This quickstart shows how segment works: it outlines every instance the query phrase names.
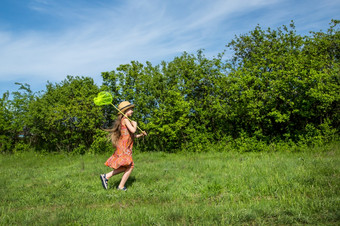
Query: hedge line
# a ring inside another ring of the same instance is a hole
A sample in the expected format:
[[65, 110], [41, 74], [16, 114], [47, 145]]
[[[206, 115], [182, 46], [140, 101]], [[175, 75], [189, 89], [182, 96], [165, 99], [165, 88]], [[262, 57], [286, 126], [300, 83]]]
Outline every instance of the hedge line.
[[58, 84], [47, 83], [45, 92], [32, 93], [28, 84], [20, 84], [18, 92], [13, 92], [13, 99], [9, 100], [9, 92], [4, 93], [1, 99], [0, 126], [1, 151], [22, 150], [32, 147], [42, 150], [57, 151], [68, 151], [83, 153], [87, 151], [98, 152], [109, 149], [110, 145], [105, 141], [105, 133], [101, 129], [109, 126], [116, 116], [116, 111], [112, 106], [98, 107], [93, 104], [93, 98], [102, 90], [111, 92], [114, 97], [113, 105], [127, 99], [136, 105], [134, 116], [140, 127], [148, 131], [149, 136], [139, 141], [137, 146], [141, 150], [158, 150], [172, 152], [180, 150], [193, 151], [204, 151], [208, 144], [231, 145], [244, 151], [261, 151], [261, 145], [273, 143], [299, 143], [309, 145], [321, 144], [337, 139], [339, 134], [339, 96], [339, 73], [340, 33], [338, 27], [339, 21], [333, 19], [327, 32], [311, 32], [309, 36], [302, 36], [297, 34], [293, 23], [273, 30], [269, 28], [265, 30], [258, 26], [247, 34], [236, 36], [227, 46], [232, 56], [225, 60], [226, 50], [211, 59], [206, 58], [202, 49], [195, 54], [189, 54], [185, 52], [170, 62], [164, 62], [155, 66], [148, 62], [144, 64], [134, 61], [129, 64], [121, 65], [115, 70], [102, 73], [103, 82], [100, 87], [95, 84], [92, 78], [67, 76], [65, 80]]

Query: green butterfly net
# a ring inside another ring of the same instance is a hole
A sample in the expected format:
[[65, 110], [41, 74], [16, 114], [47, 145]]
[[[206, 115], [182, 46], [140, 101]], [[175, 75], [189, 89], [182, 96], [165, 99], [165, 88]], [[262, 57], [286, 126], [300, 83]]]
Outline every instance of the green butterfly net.
[[[94, 98], [94, 104], [98, 106], [107, 105], [111, 104], [114, 108], [115, 108], [131, 122], [131, 119], [130, 119], [114, 105], [112, 103], [113, 99], [112, 95], [108, 92], [104, 91], [98, 93], [97, 97]], [[144, 133], [141, 128], [137, 127], [140, 131]]]
[[112, 95], [108, 92], [104, 91], [98, 93], [97, 97], [94, 98], [94, 101], [95, 105], [100, 106], [105, 105], [112, 104], [113, 99]]

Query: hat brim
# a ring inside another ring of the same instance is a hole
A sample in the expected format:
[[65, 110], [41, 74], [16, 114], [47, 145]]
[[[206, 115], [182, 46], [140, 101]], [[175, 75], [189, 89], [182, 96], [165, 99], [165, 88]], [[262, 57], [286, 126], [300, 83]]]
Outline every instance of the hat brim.
[[136, 106], [134, 104], [130, 104], [123, 107], [124, 108], [118, 109], [121, 111], [117, 114], [121, 114], [121, 112], [123, 112], [131, 108], [134, 108]]

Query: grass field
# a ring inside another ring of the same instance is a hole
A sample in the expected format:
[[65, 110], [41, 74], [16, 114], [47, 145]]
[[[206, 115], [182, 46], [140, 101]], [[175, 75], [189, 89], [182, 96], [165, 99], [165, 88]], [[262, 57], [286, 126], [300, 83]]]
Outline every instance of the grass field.
[[214, 225], [224, 225], [228, 224], [255, 225], [317, 224], [340, 225], [340, 148], [338, 144], [322, 152], [315, 151], [292, 153], [238, 153], [234, 152], [189, 154], [141, 153], [134, 154], [135, 168], [127, 183], [128, 192], [118, 191], [114, 188], [119, 184], [121, 175], [114, 176], [109, 182], [109, 190], [103, 190], [98, 174], [110, 171], [103, 164], [110, 154], [75, 156], [63, 154], [44, 155], [32, 152], [13, 155], [0, 155], [0, 213], [1, 225], [61, 225]]

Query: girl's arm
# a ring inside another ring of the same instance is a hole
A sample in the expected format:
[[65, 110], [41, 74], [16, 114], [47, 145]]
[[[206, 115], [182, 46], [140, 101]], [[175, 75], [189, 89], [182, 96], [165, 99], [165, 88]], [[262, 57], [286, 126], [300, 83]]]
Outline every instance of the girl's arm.
[[[137, 129], [137, 122], [133, 121], [130, 122], [128, 119], [124, 119], [123, 123], [125, 124], [131, 133], [135, 133]], [[140, 134], [135, 135], [136, 139], [137, 138], [144, 136], [147, 136], [147, 133], [144, 131]]]
[[125, 118], [123, 121], [123, 122], [131, 133], [135, 133], [137, 129], [137, 122], [133, 121], [130, 122], [129, 120]]
[[137, 138], [144, 136], [147, 136], [147, 133], [144, 131], [142, 131], [142, 133], [134, 136]]

